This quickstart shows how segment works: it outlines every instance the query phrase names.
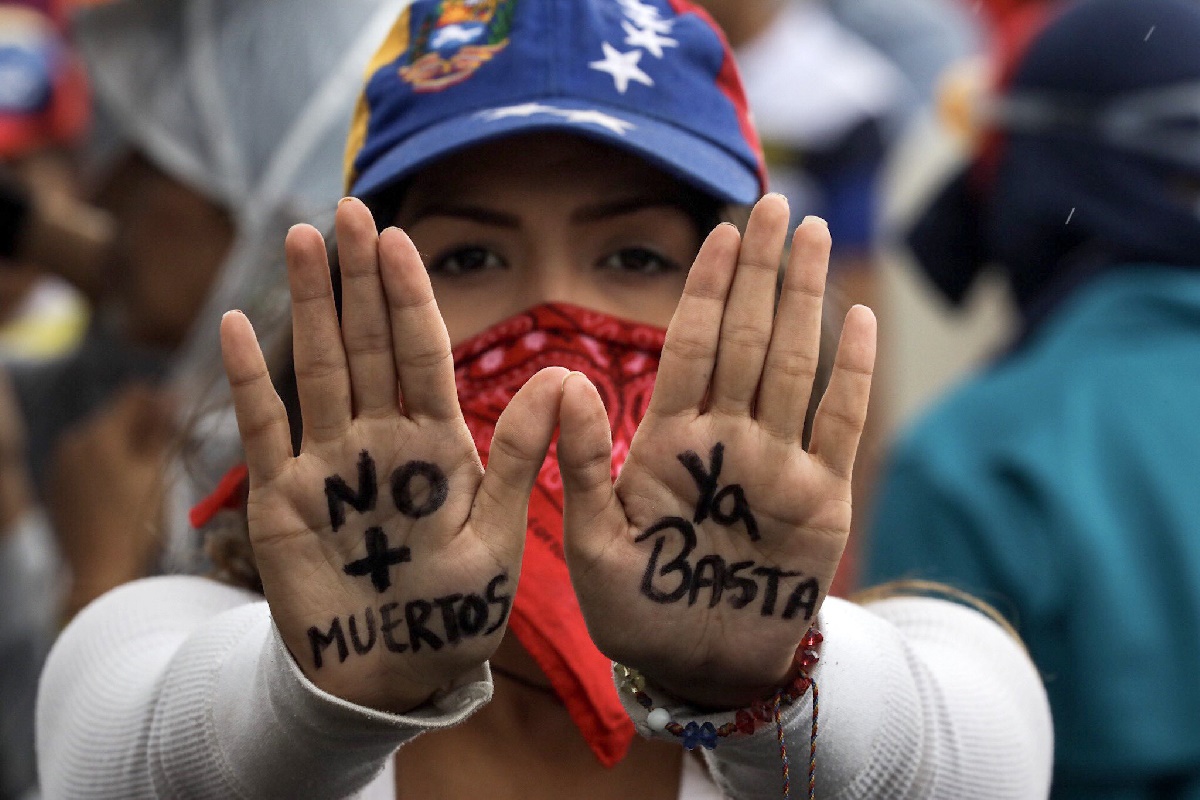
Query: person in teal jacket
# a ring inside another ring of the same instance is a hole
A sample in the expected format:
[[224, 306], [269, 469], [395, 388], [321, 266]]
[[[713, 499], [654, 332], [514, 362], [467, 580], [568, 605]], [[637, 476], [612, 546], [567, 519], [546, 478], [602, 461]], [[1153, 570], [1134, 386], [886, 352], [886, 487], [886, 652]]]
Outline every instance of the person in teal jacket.
[[977, 595], [1011, 618], [1044, 676], [1056, 727], [1053, 799], [1132, 800], [1200, 798], [1200, 319], [1200, 46], [1200, 4], [1186, 0], [1085, 0], [1056, 11], [1011, 69], [997, 97], [994, 134], [976, 162], [937, 199], [909, 237], [922, 268], [952, 301], [963, 297], [980, 264], [996, 263], [1005, 270], [1022, 317], [1021, 335], [1009, 351], [927, 413], [895, 445], [875, 504], [865, 581], [931, 579]]

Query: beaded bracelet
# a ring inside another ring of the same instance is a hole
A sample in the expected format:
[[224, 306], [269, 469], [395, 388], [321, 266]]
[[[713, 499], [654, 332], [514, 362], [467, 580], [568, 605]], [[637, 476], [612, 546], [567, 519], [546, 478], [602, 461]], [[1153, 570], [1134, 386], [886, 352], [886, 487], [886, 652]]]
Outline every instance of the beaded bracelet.
[[750, 735], [762, 724], [771, 721], [775, 723], [782, 765], [783, 798], [790, 798], [790, 771], [782, 718], [782, 708], [798, 702], [811, 688], [813, 693], [808, 780], [808, 798], [812, 800], [815, 796], [816, 744], [818, 733], [818, 687], [808, 673], [819, 661], [818, 647], [823, 640], [822, 634], [813, 626], [802, 639], [795, 660], [801, 671], [792, 682], [767, 699], [756, 701], [749, 706], [735, 712], [734, 719], [719, 726], [707, 721], [700, 725], [693, 721], [683, 725], [673, 719], [669, 710], [655, 704], [645, 690], [647, 683], [645, 677], [635, 670], [619, 664], [613, 665], [618, 688], [630, 693], [647, 712], [646, 724], [652, 731], [669, 733], [681, 739], [684, 747], [691, 750], [701, 747], [714, 750], [719, 739], [737, 734]]

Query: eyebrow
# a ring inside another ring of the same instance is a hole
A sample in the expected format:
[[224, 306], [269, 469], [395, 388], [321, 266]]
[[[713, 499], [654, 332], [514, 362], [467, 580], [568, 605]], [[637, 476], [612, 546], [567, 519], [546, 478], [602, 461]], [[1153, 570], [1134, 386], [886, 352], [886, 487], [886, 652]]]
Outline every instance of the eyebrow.
[[631, 214], [650, 209], [663, 207], [676, 208], [686, 210], [688, 205], [684, 197], [669, 195], [656, 195], [626, 198], [582, 208], [575, 212], [571, 218], [573, 222], [587, 223], [618, 216]]
[[[631, 197], [584, 207], [571, 214], [571, 222], [587, 224], [614, 217], [631, 214], [654, 208], [668, 207], [686, 210], [688, 206], [685, 198], [668, 195], [655, 196]], [[418, 209], [406, 225], [413, 226], [426, 218], [437, 217], [460, 219], [488, 226], [514, 229], [520, 227], [521, 221], [518, 216], [486, 207], [468, 205], [435, 203]]]
[[443, 217], [460, 219], [494, 227], [517, 228], [521, 225], [518, 216], [482, 207], [465, 205], [452, 205], [432, 204], [418, 209], [407, 223], [408, 226], [413, 226], [424, 219], [432, 217]]

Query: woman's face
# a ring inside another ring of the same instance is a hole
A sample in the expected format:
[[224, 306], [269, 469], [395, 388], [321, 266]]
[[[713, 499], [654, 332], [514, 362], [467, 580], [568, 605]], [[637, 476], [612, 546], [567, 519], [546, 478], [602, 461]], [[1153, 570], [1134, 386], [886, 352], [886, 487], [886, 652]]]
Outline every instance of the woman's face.
[[569, 303], [665, 328], [680, 297], [687, 272], [703, 238], [692, 212], [695, 194], [635, 156], [581, 138], [555, 134], [539, 134], [497, 141], [460, 153], [423, 170], [408, 189], [394, 221], [408, 233], [422, 255], [452, 341], [458, 343], [530, 307], [549, 302]]

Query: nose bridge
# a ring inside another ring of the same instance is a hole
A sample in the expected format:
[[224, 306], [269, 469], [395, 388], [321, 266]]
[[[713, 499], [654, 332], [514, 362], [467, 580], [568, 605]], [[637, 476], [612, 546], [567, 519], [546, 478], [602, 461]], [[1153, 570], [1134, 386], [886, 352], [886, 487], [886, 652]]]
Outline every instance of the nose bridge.
[[530, 249], [529, 260], [526, 265], [522, 290], [527, 307], [553, 302], [586, 305], [588, 300], [588, 287], [587, 272], [583, 265], [574, 263], [580, 258], [572, 246], [569, 236], [542, 235], [537, 238], [535, 246]]

